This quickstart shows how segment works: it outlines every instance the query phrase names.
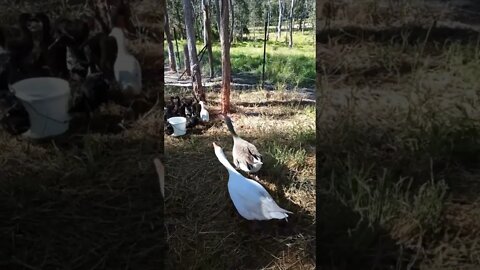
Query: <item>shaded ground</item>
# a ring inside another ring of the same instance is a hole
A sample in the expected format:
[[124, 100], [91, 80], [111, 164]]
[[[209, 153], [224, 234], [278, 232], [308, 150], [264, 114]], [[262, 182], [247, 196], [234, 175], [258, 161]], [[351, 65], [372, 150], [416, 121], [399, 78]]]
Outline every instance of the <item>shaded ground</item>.
[[[132, 108], [111, 104], [103, 106], [94, 116], [92, 122], [88, 123], [80, 117], [73, 120], [69, 132], [59, 137], [38, 142], [32, 142], [13, 136], [0, 129], [0, 269], [160, 269], [164, 262], [165, 237], [163, 223], [163, 202], [160, 195], [157, 176], [152, 160], [163, 151], [162, 105], [163, 87], [158, 82], [158, 71], [163, 72], [162, 55], [158, 53], [161, 44], [132, 42], [132, 46], [144, 72], [144, 94]], [[42, 3], [43, 7], [52, 7], [49, 12], [59, 7], [58, 3]], [[29, 6], [36, 11], [43, 10], [39, 7]]]
[[[478, 103], [480, 97], [478, 40], [479, 34], [473, 25], [463, 29], [461, 22], [447, 23], [458, 16], [458, 10], [449, 10], [443, 15], [430, 7], [414, 6], [400, 0], [399, 12], [392, 14], [388, 7], [370, 10], [358, 2], [348, 10], [359, 15], [350, 20], [344, 19], [334, 23], [331, 29], [317, 34], [318, 105], [317, 118], [318, 214], [319, 218], [318, 251], [326, 256], [319, 257], [318, 267], [325, 269], [476, 269], [480, 263], [480, 250], [477, 244], [480, 238], [478, 199], [480, 172], [480, 113]], [[437, 26], [429, 31], [433, 21], [432, 14], [439, 15]], [[377, 26], [369, 19], [359, 20], [370, 16], [376, 18]]]
[[[275, 221], [265, 222], [263, 230], [256, 232], [249, 230], [249, 223], [238, 215], [229, 197], [227, 187], [228, 174], [226, 170], [218, 161], [213, 151], [212, 142], [216, 142], [223, 147], [229, 160], [231, 160], [232, 139], [222, 121], [218, 120], [215, 116], [220, 106], [218, 92], [209, 92], [207, 97], [211, 120], [208, 125], [199, 127], [191, 131], [184, 137], [177, 138], [166, 136], [165, 141], [166, 169], [168, 182], [166, 184], [166, 222], [169, 247], [170, 268], [178, 269], [315, 269], [315, 263], [315, 136], [314, 121], [315, 103], [302, 101], [301, 95], [285, 91], [232, 91], [233, 112], [232, 116], [237, 132], [243, 137], [256, 145], [265, 158], [265, 163], [260, 174], [260, 183], [267, 188], [279, 205], [293, 212], [287, 223], [283, 221]], [[170, 94], [180, 91], [172, 88], [165, 94]]]

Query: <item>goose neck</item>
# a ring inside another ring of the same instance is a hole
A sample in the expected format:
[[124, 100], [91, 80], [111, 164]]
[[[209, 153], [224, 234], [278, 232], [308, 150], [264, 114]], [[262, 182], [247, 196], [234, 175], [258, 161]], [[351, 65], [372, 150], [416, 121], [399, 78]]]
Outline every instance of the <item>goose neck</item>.
[[218, 159], [227, 170], [228, 170], [230, 176], [231, 175], [242, 175], [237, 171], [236, 171], [234, 167], [230, 164], [222, 150], [216, 150], [215, 153]]
[[114, 35], [115, 40], [116, 40], [118, 52], [118, 54], [126, 54], [127, 52], [127, 50], [124, 36], [120, 35]]
[[227, 126], [228, 129], [234, 138], [239, 136], [236, 133], [230, 118], [229, 117], [225, 117], [225, 122]]

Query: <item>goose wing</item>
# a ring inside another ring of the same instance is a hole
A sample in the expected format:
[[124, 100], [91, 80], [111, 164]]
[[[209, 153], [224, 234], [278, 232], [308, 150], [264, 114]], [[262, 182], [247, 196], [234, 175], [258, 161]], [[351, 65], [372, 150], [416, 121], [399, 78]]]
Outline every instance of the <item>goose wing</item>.
[[254, 164], [259, 161], [263, 163], [263, 158], [262, 156], [254, 145], [242, 139], [240, 139], [236, 145], [235, 143], [234, 149], [235, 147], [234, 151], [236, 162], [235, 160], [236, 165], [239, 165], [239, 163], [244, 163], [248, 168], [250, 171], [253, 167], [253, 163]]
[[246, 178], [240, 180], [230, 181], [228, 186], [229, 188], [229, 192], [236, 208], [242, 216], [250, 220], [257, 220], [282, 219], [288, 217], [288, 213], [293, 213], [279, 207], [265, 188], [255, 181]]

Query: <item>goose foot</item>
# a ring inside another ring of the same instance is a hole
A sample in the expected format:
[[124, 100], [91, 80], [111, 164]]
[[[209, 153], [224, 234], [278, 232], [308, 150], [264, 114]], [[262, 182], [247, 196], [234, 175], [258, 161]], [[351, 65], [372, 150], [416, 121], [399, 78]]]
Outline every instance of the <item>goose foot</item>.
[[248, 173], [249, 178], [256, 180], [257, 182], [260, 181], [259, 176], [256, 174], [249, 173], [249, 175]]

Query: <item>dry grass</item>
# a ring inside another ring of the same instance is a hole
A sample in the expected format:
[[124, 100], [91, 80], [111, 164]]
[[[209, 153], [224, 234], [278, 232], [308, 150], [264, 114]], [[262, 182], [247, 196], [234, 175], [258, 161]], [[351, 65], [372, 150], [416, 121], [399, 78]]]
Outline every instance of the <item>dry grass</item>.
[[[317, 250], [327, 256], [320, 258], [318, 266], [325, 269], [350, 269], [375, 267], [381, 269], [475, 269], [480, 263], [480, 228], [478, 221], [478, 194], [480, 170], [480, 125], [478, 67], [480, 62], [477, 32], [470, 29], [456, 29], [449, 21], [463, 14], [451, 17], [454, 10], [445, 13], [443, 9], [422, 7], [419, 1], [398, 1], [403, 9], [396, 9], [395, 14], [385, 21], [391, 12], [385, 1], [369, 1], [377, 6], [375, 11], [366, 12], [358, 6], [348, 7], [361, 15], [386, 13], [385, 17], [365, 16], [371, 19], [352, 18], [334, 23], [331, 30], [317, 34], [317, 61], [319, 98], [317, 150], [318, 170], [319, 229]], [[438, 15], [438, 27], [431, 29], [432, 19]], [[397, 26], [412, 23], [411, 17], [418, 19], [413, 26]], [[419, 16], [425, 9], [430, 11]]]
[[[145, 95], [137, 100], [130, 109], [114, 104], [107, 104], [98, 111], [91, 123], [87, 124], [82, 118], [76, 118], [72, 121], [70, 130], [58, 138], [34, 142], [14, 137], [0, 129], [0, 258], [0, 269], [159, 269], [164, 263], [164, 251], [163, 201], [161, 197], [153, 159], [163, 152], [163, 112], [161, 104], [164, 89], [158, 82], [158, 72], [163, 73], [161, 44], [139, 44], [134, 42], [132, 46], [140, 61], [144, 72]], [[52, 13], [62, 6], [51, 1], [40, 6], [36, 11], [48, 9]], [[34, 10], [33, 5], [25, 4], [21, 6], [9, 6], [9, 12]]]
[[[271, 96], [267, 99], [265, 90], [245, 92], [234, 91], [231, 98], [234, 106], [233, 121], [238, 133], [246, 139], [254, 143], [265, 156], [266, 161], [260, 175], [261, 183], [268, 189], [279, 205], [294, 212], [287, 223], [279, 221], [266, 222], [264, 230], [259, 233], [253, 233], [248, 228], [248, 222], [237, 214], [229, 197], [227, 189], [227, 171], [218, 161], [213, 151], [212, 142], [216, 142], [224, 148], [227, 156], [231, 160], [232, 139], [223, 123], [216, 118], [207, 126], [199, 127], [183, 138], [165, 137], [165, 147], [167, 180], [166, 187], [166, 211], [167, 241], [169, 245], [169, 257], [172, 269], [315, 269], [315, 263], [315, 130], [314, 125], [315, 105], [302, 102], [298, 95], [282, 91], [270, 92]], [[219, 109], [219, 93], [210, 92], [208, 96], [210, 114]], [[167, 93], [179, 90], [170, 89]]]

